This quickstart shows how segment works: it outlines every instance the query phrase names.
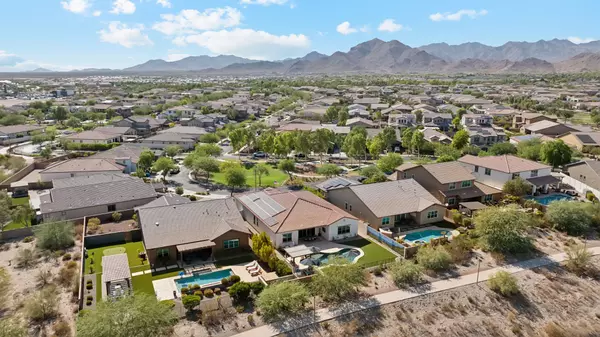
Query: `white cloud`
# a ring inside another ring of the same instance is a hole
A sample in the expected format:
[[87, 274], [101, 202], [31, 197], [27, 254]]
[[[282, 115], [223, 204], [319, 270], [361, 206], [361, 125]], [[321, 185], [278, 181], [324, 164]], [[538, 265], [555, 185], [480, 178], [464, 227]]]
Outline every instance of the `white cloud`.
[[316, 33], [320, 36], [323, 36], [327, 34], [321, 31], [319, 31]]
[[479, 11], [467, 9], [462, 9], [454, 13], [447, 12], [443, 13], [436, 13], [429, 16], [430, 20], [435, 21], [460, 21], [464, 15], [472, 19], [474, 19], [478, 17], [487, 15], [488, 11], [484, 9]]
[[11, 67], [16, 65], [24, 61], [24, 59], [14, 54], [10, 54], [2, 50], [0, 50], [0, 66], [9, 66]]
[[282, 5], [288, 2], [288, 0], [241, 0], [240, 3], [241, 4], [260, 5], [266, 6], [275, 5]]
[[572, 36], [567, 38], [570, 42], [577, 44], [587, 43], [598, 40], [594, 38], [584, 38], [576, 37]]
[[359, 30], [362, 32], [366, 32], [365, 33], [370, 31], [370, 27], [367, 25], [362, 26]]
[[110, 13], [115, 14], [133, 14], [136, 10], [136, 6], [132, 1], [128, 0], [115, 0], [113, 3], [113, 7]]
[[291, 3], [290, 5], [290, 9], [294, 9], [298, 6], [294, 3]]
[[241, 29], [237, 28], [233, 30], [208, 31], [197, 34], [186, 36], [181, 36], [174, 39], [173, 43], [179, 46], [183, 46], [189, 44], [195, 44], [206, 49], [215, 54], [231, 54], [243, 57], [258, 59], [280, 59], [293, 56], [298, 56], [299, 52], [307, 50], [310, 46], [310, 41], [308, 37], [302, 34], [279, 35], [275, 35], [262, 31], [258, 31], [250, 29]]
[[153, 24], [153, 29], [167, 35], [171, 35], [191, 33], [204, 30], [214, 30], [238, 26], [241, 22], [242, 16], [241, 12], [237, 9], [228, 7], [222, 8], [211, 8], [201, 12], [191, 9], [182, 10], [179, 14], [162, 14], [161, 17], [164, 21]]
[[116, 21], [109, 23], [108, 30], [104, 29], [98, 32], [100, 36], [101, 41], [114, 44], [118, 44], [127, 48], [138, 46], [153, 45], [153, 43], [147, 35], [143, 33], [145, 26], [140, 24], [130, 27], [126, 24]]
[[396, 32], [401, 30], [404, 28], [403, 25], [399, 24], [396, 23], [395, 20], [391, 19], [386, 19], [379, 25], [378, 29], [379, 31], [392, 32]]
[[166, 61], [171, 62], [178, 61], [187, 57], [192, 56], [189, 54], [169, 54], [166, 59]]
[[95, 17], [99, 17], [102, 13], [102, 11], [98, 10], [95, 11], [91, 14]]
[[91, 5], [88, 0], [68, 0], [66, 1], [62, 1], [61, 4], [63, 8], [64, 9], [71, 12], [79, 14], [84, 13]]
[[168, 0], [157, 0], [157, 2], [155, 2], [165, 8], [171, 8], [172, 5], [170, 1]]
[[341, 34], [346, 35], [357, 32], [357, 29], [351, 27], [349, 22], [347, 21], [340, 24], [336, 27], [337, 32], [338, 32]]

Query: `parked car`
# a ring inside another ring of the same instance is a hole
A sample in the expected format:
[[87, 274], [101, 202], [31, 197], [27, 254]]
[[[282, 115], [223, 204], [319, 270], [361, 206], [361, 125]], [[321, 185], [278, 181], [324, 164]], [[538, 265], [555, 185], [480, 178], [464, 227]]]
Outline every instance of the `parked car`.
[[268, 155], [265, 153], [261, 151], [259, 151], [254, 153], [253, 153], [252, 157], [255, 159], [260, 158], [266, 158]]
[[172, 175], [180, 173], [180, 168], [178, 167], [176, 168], [175, 168], [169, 171], [170, 174]]

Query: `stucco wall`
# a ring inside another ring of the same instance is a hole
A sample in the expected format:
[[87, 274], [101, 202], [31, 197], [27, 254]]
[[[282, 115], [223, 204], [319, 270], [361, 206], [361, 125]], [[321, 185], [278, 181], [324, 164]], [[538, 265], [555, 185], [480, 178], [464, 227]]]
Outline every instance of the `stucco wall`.
[[[60, 212], [46, 213], [42, 214], [44, 221], [55, 220], [62, 220], [79, 219], [87, 216], [99, 214], [103, 214], [108, 212], [108, 205], [100, 205], [98, 206], [89, 207], [78, 209], [68, 210], [64, 212]], [[146, 198], [135, 200], [131, 200], [115, 204], [117, 211], [129, 210], [134, 208], [148, 203], [156, 199], [155, 197]]]

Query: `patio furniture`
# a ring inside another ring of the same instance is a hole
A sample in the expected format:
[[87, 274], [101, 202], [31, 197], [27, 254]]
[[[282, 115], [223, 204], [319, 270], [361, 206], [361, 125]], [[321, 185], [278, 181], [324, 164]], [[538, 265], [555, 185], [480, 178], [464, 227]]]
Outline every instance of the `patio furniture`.
[[247, 271], [250, 273], [254, 272], [258, 270], [260, 270], [260, 266], [258, 265], [256, 266], [251, 268], [247, 268]]
[[244, 266], [246, 270], [250, 269], [255, 268], [258, 264], [256, 260], [255, 260], [251, 262], [245, 265]]
[[252, 276], [257, 276], [262, 273], [260, 269], [257, 270], [252, 272], [250, 272], [251, 277]]

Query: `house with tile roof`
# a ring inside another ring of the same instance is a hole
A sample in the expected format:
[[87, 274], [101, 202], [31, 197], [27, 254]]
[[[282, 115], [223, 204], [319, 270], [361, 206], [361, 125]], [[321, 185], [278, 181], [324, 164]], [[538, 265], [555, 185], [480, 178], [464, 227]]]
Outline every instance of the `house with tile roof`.
[[56, 179], [60, 179], [69, 178], [77, 176], [87, 176], [97, 174], [105, 174], [122, 173], [125, 167], [110, 160], [97, 158], [78, 158], [55, 163], [51, 165], [39, 172], [41, 182], [49, 182]]
[[327, 195], [328, 201], [369, 224], [369, 226], [376, 228], [393, 226], [405, 223], [414, 223], [421, 225], [442, 221], [445, 213], [445, 208], [439, 200], [429, 192], [414, 179], [408, 179], [362, 185], [353, 185], [342, 188], [330, 190]]
[[276, 247], [294, 246], [299, 244], [305, 239], [320, 237], [330, 241], [356, 236], [358, 232], [358, 218], [344, 210], [319, 197], [308, 191], [302, 190], [296, 191], [285, 189], [267, 189], [260, 192], [253, 192], [236, 195], [235, 199], [242, 213], [242, 217], [258, 231], [267, 233]]

